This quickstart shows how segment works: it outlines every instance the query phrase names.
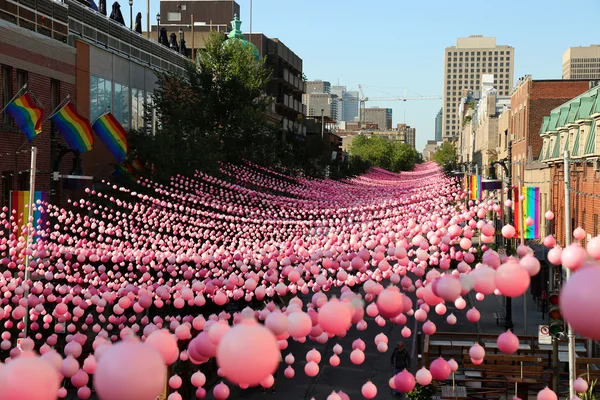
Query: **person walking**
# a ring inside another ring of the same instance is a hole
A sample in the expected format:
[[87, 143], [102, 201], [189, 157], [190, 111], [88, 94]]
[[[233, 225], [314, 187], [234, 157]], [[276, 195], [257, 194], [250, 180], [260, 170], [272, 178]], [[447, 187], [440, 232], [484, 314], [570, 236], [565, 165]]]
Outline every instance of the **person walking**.
[[[410, 361], [410, 356], [408, 352], [404, 346], [404, 342], [400, 341], [397, 346], [394, 350], [391, 357], [391, 363], [394, 371], [394, 375], [398, 374], [405, 369], [410, 369], [411, 359]], [[396, 394], [399, 394], [398, 390], [393, 392]]]

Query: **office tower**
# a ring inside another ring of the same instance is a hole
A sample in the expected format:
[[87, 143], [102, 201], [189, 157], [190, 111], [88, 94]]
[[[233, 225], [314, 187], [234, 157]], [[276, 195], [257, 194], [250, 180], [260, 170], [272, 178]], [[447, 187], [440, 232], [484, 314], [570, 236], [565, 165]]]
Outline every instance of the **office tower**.
[[562, 75], [562, 79], [600, 79], [600, 45], [599, 44], [586, 47], [572, 47], [568, 49], [563, 53]]

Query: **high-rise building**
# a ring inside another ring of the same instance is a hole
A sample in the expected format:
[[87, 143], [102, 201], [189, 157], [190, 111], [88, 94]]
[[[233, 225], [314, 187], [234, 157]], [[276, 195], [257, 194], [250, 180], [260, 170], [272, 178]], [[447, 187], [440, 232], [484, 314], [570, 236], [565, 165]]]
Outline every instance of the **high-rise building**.
[[321, 117], [321, 110], [323, 110], [323, 116], [335, 120], [338, 118], [338, 103], [336, 94], [326, 93], [307, 93], [302, 96], [303, 102], [306, 106], [306, 115], [312, 117]]
[[316, 93], [331, 93], [331, 86], [330, 82], [326, 81], [318, 80], [313, 80], [311, 81], [307, 81], [306, 84], [306, 92], [307, 94]]
[[437, 142], [442, 141], [442, 125], [443, 113], [443, 109], [440, 109], [440, 110], [436, 116], [435, 121], [435, 141]]
[[563, 79], [600, 79], [600, 45], [597, 44], [586, 47], [573, 47], [569, 48], [563, 53], [562, 76]]
[[357, 91], [347, 91], [346, 86], [331, 86], [330, 93], [338, 96], [337, 101], [338, 116], [337, 121], [353, 122], [358, 115], [359, 100]]
[[365, 122], [370, 122], [378, 124], [378, 130], [390, 130], [392, 126], [392, 108], [386, 108], [372, 107], [365, 109], [364, 114]]
[[409, 126], [404, 123], [399, 123], [401, 124], [397, 124], [397, 129], [404, 138], [404, 142], [412, 147], [416, 149], [416, 128], [413, 128]]
[[447, 141], [456, 141], [462, 123], [457, 116], [458, 105], [464, 91], [474, 91], [480, 88], [482, 74], [493, 74], [495, 78], [494, 86], [499, 96], [508, 96], [513, 85], [514, 62], [514, 48], [506, 45], [496, 45], [496, 37], [484, 37], [480, 35], [473, 35], [466, 38], [458, 38], [456, 46], [445, 48], [444, 67], [443, 107], [442, 124], [442, 140]]

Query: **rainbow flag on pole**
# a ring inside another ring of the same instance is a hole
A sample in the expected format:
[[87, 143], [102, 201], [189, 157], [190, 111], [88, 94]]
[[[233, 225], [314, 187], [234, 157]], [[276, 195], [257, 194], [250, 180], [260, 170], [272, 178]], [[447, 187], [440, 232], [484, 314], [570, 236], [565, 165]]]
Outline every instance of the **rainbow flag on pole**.
[[[524, 197], [522, 209], [523, 215], [519, 223], [523, 223], [524, 237], [526, 239], [535, 239], [540, 237], [540, 225], [541, 221], [540, 212], [540, 191], [539, 187], [522, 187], [522, 193]], [[527, 226], [524, 222], [527, 217], [532, 217], [534, 222], [531, 226]]]
[[17, 124], [19, 130], [25, 134], [30, 143], [42, 130], [43, 114], [43, 109], [37, 106], [35, 102], [29, 93], [26, 93], [12, 101], [6, 108], [5, 112], [13, 118]]
[[479, 175], [474, 175], [470, 177], [470, 185], [469, 189], [471, 190], [470, 199], [473, 200], [481, 199], [482, 197], [482, 191], [481, 176]]
[[[12, 191], [10, 198], [10, 208], [12, 211], [16, 222], [20, 220], [18, 233], [17, 234], [19, 237], [22, 233], [22, 229], [23, 225], [27, 225], [29, 217], [29, 191]], [[34, 228], [37, 229], [38, 227], [42, 230], [46, 228], [46, 224], [48, 217], [47, 213], [41, 211], [41, 208], [38, 202], [47, 202], [48, 197], [46, 192], [36, 191], [35, 194], [35, 210], [33, 216], [34, 218], [32, 223]]]
[[66, 105], [49, 118], [54, 121], [58, 129], [65, 139], [69, 147], [80, 152], [85, 152], [92, 149], [94, 143], [92, 131], [89, 120], [86, 118], [78, 114], [75, 104], [70, 100]]
[[92, 128], [96, 134], [119, 163], [125, 161], [129, 149], [128, 144], [127, 135], [125, 130], [112, 113], [108, 112], [97, 119], [93, 124]]

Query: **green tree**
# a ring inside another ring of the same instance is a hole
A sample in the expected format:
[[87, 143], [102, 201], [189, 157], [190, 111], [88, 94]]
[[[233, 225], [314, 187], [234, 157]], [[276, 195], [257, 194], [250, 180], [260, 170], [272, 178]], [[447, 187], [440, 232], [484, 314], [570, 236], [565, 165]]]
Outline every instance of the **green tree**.
[[395, 141], [393, 142], [381, 137], [374, 135], [358, 135], [353, 140], [349, 149], [352, 163], [357, 164], [365, 164], [369, 166], [374, 166], [386, 169], [394, 172], [412, 170], [417, 162], [420, 160], [419, 153], [409, 145], [405, 143]]
[[457, 162], [458, 158], [456, 146], [450, 142], [444, 142], [433, 155], [433, 160], [439, 165], [447, 172], [451, 171], [455, 166]]
[[154, 165], [159, 178], [166, 179], [177, 173], [189, 174], [197, 170], [216, 173], [219, 161], [233, 162], [246, 159], [265, 165], [275, 164], [287, 155], [288, 148], [277, 146], [277, 126], [267, 123], [266, 112], [273, 100], [266, 95], [264, 90], [270, 79], [270, 70], [264, 66], [264, 59], [257, 59], [254, 48], [241, 40], [228, 40], [223, 34], [215, 33], [208, 38], [205, 49], [198, 54], [196, 61], [188, 64], [185, 76], [180, 76], [170, 73], [158, 73], [158, 86], [152, 98], [157, 120], [157, 126], [154, 133], [147, 127], [132, 134], [130, 140], [137, 156]]

